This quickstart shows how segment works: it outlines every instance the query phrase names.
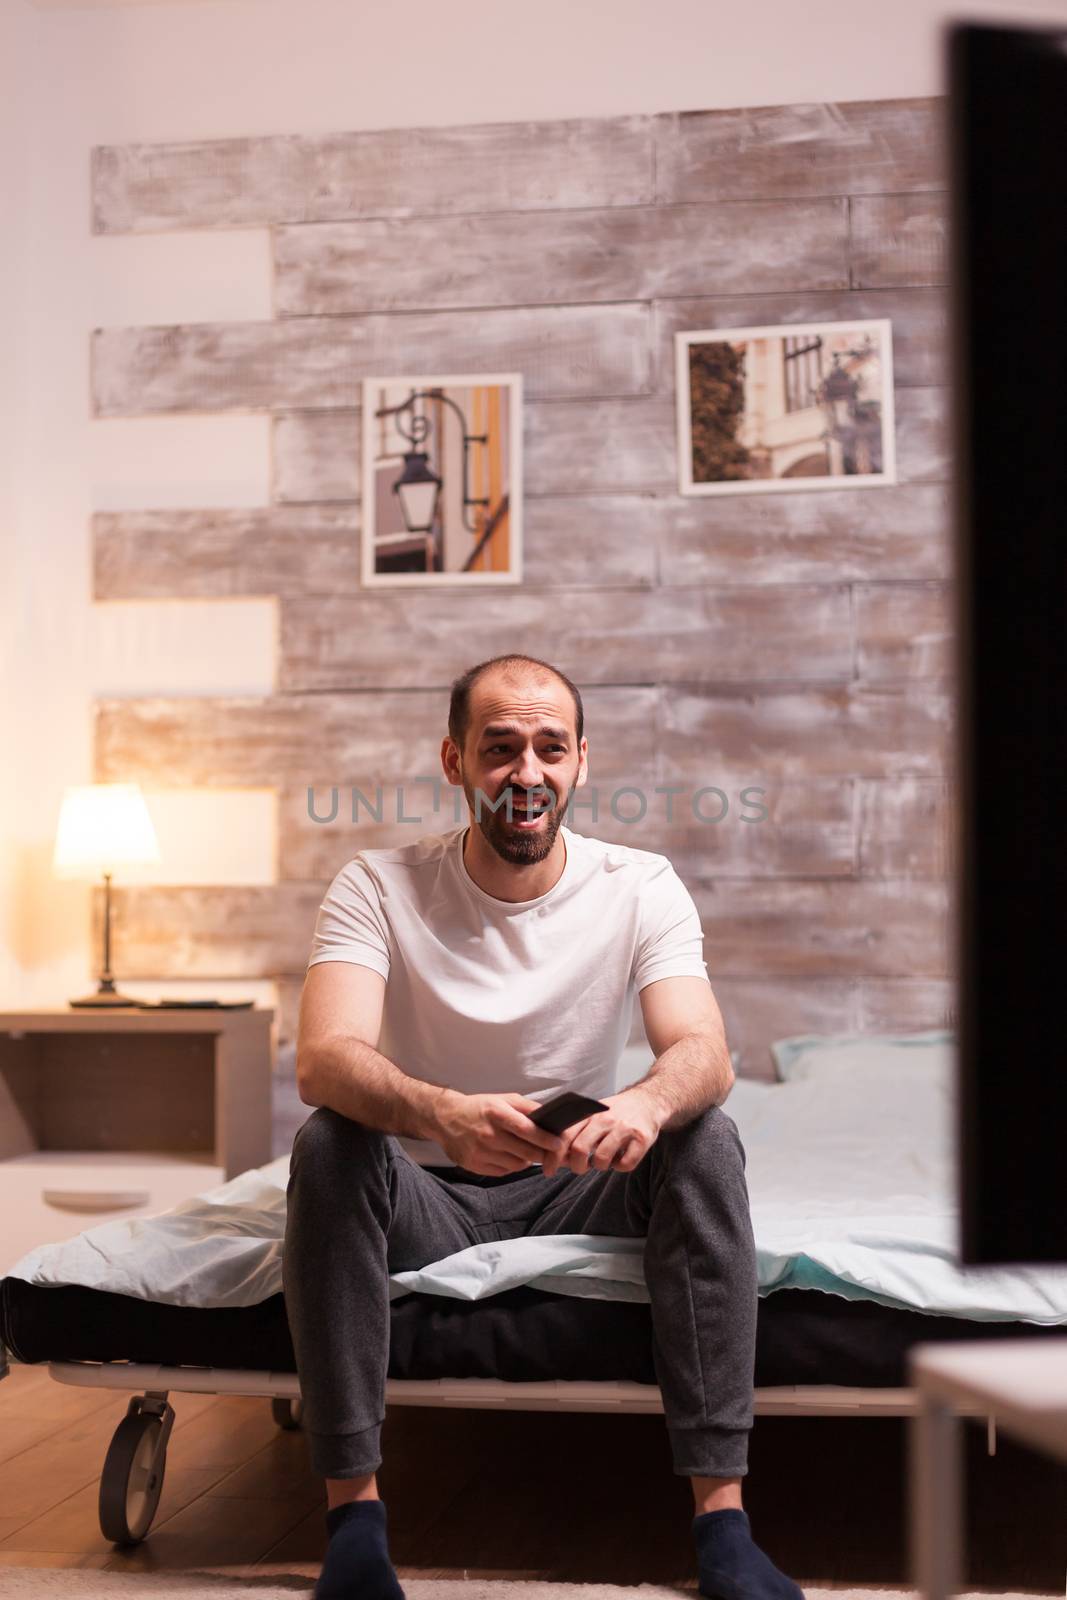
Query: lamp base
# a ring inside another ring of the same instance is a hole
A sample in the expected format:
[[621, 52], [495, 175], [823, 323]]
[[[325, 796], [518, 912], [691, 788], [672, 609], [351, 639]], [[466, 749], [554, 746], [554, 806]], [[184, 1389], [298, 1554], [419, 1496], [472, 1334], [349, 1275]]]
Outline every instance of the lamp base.
[[135, 1008], [136, 1001], [117, 992], [112, 981], [104, 979], [99, 990], [91, 995], [67, 1001], [72, 1008]]

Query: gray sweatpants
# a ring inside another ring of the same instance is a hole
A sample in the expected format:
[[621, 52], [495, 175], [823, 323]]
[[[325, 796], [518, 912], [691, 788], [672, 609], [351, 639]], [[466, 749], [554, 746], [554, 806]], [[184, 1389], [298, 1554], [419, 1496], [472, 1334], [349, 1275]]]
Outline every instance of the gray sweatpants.
[[713, 1106], [681, 1129], [662, 1133], [632, 1172], [562, 1170], [547, 1178], [538, 1164], [494, 1179], [455, 1167], [420, 1167], [393, 1136], [372, 1130], [325, 1107], [315, 1110], [296, 1135], [291, 1160], [283, 1266], [285, 1303], [298, 1367], [312, 1467], [321, 1476], [341, 1478], [373, 1473], [379, 1466], [389, 1347], [389, 1273], [416, 1269], [475, 1244], [530, 1235], [577, 1233], [645, 1239], [644, 1269], [651, 1302], [654, 1362], [676, 1474], [729, 1477], [745, 1475], [752, 1416], [758, 1277], [741, 1141], [735, 1123], [722, 1107]]

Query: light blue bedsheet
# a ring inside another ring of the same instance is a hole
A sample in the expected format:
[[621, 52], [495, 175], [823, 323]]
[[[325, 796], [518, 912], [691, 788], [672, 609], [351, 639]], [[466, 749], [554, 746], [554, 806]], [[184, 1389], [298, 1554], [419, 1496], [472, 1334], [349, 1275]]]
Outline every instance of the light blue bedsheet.
[[[724, 1107], [743, 1137], [761, 1294], [796, 1286], [938, 1314], [986, 1321], [1019, 1320], [1043, 1324], [1067, 1324], [1067, 1268], [963, 1268], [959, 1263], [952, 1152], [952, 1042], [948, 1035], [928, 1035], [919, 1049], [884, 1040], [838, 1040], [790, 1057], [790, 1080], [776, 1085], [737, 1080]], [[12, 1276], [45, 1285], [80, 1284], [176, 1305], [236, 1306], [256, 1304], [280, 1290], [288, 1157], [283, 1157], [155, 1217], [112, 1222], [31, 1252], [12, 1269]], [[481, 1243], [418, 1270], [391, 1275], [391, 1298], [418, 1290], [472, 1301], [522, 1285], [583, 1297], [647, 1302], [642, 1241], [571, 1234]]]

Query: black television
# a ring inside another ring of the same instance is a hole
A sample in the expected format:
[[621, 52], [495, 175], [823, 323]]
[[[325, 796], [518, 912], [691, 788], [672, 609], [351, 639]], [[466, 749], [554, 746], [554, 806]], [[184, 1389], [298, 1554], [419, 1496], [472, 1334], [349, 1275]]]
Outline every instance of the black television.
[[957, 23], [945, 30], [948, 92], [950, 338], [955, 474], [954, 537], [957, 704], [954, 754], [959, 805], [956, 949], [959, 990], [958, 1164], [962, 1262], [975, 1265], [1067, 1263], [1067, 1120], [1065, 1116], [1067, 957], [1067, 493], [1067, 21], [1063, 31]]

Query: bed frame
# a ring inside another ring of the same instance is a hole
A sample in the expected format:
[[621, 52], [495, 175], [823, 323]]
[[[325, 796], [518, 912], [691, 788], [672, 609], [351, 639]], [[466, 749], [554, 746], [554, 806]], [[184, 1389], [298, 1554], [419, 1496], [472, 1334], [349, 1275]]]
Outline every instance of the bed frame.
[[[138, 1545], [149, 1531], [162, 1491], [167, 1445], [175, 1414], [168, 1397], [172, 1393], [260, 1396], [270, 1399], [275, 1422], [286, 1430], [300, 1427], [301, 1406], [298, 1376], [290, 1372], [123, 1363], [49, 1362], [49, 1375], [61, 1384], [136, 1391], [110, 1442], [100, 1478], [99, 1517], [104, 1537], [119, 1545]], [[522, 1382], [469, 1378], [429, 1380], [387, 1379], [385, 1404], [480, 1409], [535, 1410], [663, 1414], [659, 1385], [624, 1381], [552, 1381]], [[856, 1388], [828, 1385], [784, 1385], [754, 1389], [754, 1415], [913, 1417], [919, 1409], [913, 1388]], [[995, 1417], [978, 1408], [961, 1414], [986, 1418], [988, 1452], [995, 1453], [996, 1435]], [[5, 1374], [0, 1346], [0, 1378]]]

